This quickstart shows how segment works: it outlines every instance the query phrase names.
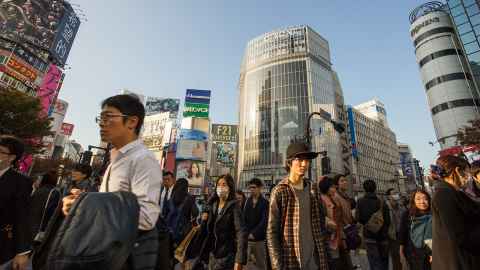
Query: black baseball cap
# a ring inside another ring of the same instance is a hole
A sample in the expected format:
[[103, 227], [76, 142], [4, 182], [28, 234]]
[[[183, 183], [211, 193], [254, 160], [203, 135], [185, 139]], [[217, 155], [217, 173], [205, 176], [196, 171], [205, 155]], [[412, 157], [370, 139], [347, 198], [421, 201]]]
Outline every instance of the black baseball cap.
[[287, 159], [301, 158], [308, 159], [314, 159], [318, 156], [318, 152], [311, 152], [307, 144], [303, 142], [296, 142], [290, 144], [287, 149]]

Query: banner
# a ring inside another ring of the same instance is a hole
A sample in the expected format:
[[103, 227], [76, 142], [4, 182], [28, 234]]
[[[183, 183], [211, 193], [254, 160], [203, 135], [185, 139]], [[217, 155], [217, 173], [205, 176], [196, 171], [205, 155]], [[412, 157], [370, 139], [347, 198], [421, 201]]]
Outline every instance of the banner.
[[186, 160], [177, 162], [176, 172], [176, 176], [177, 180], [181, 178], [186, 178], [190, 186], [203, 186], [205, 173], [205, 163], [196, 161]]
[[209, 108], [211, 92], [210, 90], [205, 90], [187, 89], [186, 93], [184, 111], [182, 116], [187, 117], [208, 118], [209, 114]]
[[231, 166], [235, 164], [236, 150], [236, 143], [220, 143], [218, 142], [214, 144], [216, 148], [216, 162], [221, 163], [226, 166]]
[[238, 142], [238, 126], [236, 125], [213, 124], [212, 124], [212, 140], [218, 142]]
[[57, 29], [57, 33], [50, 49], [52, 55], [62, 67], [65, 64], [70, 51], [74, 40], [79, 28], [80, 24], [80, 20], [72, 9], [65, 8], [66, 12], [65, 12]]
[[58, 94], [59, 86], [61, 85], [62, 73], [60, 69], [56, 65], [51, 64], [48, 71], [44, 77], [42, 83], [37, 91], [37, 95], [40, 101], [42, 108], [42, 112], [48, 115], [49, 110], [56, 97]]
[[151, 97], [147, 97], [146, 103], [145, 107], [146, 115], [151, 115], [159, 113], [169, 112], [170, 114], [170, 118], [177, 118], [178, 114], [180, 101], [179, 99], [163, 98]]
[[67, 123], [63, 122], [65, 123], [62, 123], [61, 130], [61, 134], [67, 136], [71, 136], [73, 132], [74, 126], [73, 124]]

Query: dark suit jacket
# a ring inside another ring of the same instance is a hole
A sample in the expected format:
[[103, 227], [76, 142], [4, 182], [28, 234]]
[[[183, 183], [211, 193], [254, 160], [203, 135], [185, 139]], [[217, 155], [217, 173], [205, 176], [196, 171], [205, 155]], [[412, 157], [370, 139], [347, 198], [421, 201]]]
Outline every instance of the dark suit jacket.
[[0, 265], [12, 259], [16, 254], [31, 250], [31, 232], [29, 215], [30, 205], [30, 197], [32, 188], [30, 179], [20, 174], [12, 169], [8, 169], [0, 178], [0, 261]]

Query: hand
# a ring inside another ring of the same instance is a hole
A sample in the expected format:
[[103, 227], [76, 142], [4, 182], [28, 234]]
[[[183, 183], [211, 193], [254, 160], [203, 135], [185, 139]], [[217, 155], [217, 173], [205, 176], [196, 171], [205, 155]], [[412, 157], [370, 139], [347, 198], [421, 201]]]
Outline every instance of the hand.
[[251, 234], [249, 234], [248, 239], [251, 240], [255, 240], [254, 236]]
[[242, 270], [243, 266], [244, 265], [238, 264], [240, 263], [235, 263], [234, 270]]
[[16, 255], [13, 260], [12, 263], [12, 269], [15, 270], [26, 270], [27, 268], [28, 263], [29, 259], [29, 254], [25, 254], [23, 255]]
[[65, 216], [67, 216], [69, 212], [71, 207], [75, 202], [79, 195], [82, 193], [81, 190], [77, 189], [72, 189], [71, 193], [72, 194], [67, 196], [62, 199], [63, 204], [62, 207], [62, 211]]
[[432, 262], [432, 256], [429, 256], [429, 261], [431, 265]]

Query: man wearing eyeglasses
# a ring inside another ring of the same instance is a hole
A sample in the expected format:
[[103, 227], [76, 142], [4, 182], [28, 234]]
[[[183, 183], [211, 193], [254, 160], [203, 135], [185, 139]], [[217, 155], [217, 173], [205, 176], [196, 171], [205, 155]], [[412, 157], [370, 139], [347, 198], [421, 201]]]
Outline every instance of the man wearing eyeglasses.
[[[135, 97], [128, 95], [118, 95], [106, 99], [102, 103], [102, 110], [101, 115], [95, 119], [100, 127], [101, 140], [112, 144], [113, 148], [111, 152], [111, 162], [106, 171], [99, 192], [130, 191], [136, 195], [140, 206], [139, 223], [139, 234], [140, 236], [153, 231], [160, 212], [159, 201], [162, 178], [161, 170], [158, 162], [153, 154], [145, 146], [139, 137], [145, 115], [145, 110], [143, 104]], [[75, 193], [63, 199], [63, 212], [66, 216], [78, 195], [76, 191]], [[125, 269], [130, 269], [133, 263], [130, 258]], [[143, 269], [153, 269], [148, 267]]]
[[29, 218], [30, 196], [32, 189], [31, 180], [15, 171], [13, 167], [23, 155], [24, 149], [23, 143], [15, 137], [7, 136], [0, 136], [0, 270], [7, 269], [23, 270], [27, 268], [32, 241]]

